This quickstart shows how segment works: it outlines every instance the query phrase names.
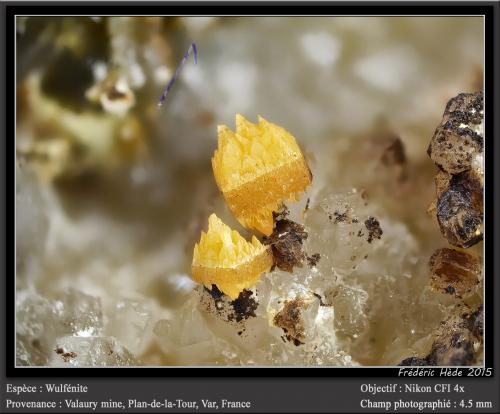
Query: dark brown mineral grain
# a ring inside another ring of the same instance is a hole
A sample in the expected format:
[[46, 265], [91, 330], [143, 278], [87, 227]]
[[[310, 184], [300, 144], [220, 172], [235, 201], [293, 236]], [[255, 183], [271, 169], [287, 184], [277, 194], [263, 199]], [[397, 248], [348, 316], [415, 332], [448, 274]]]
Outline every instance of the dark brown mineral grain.
[[432, 288], [437, 291], [451, 294], [457, 297], [462, 297], [473, 291], [479, 282], [478, 277], [480, 273], [480, 265], [478, 259], [470, 254], [452, 249], [444, 248], [435, 251], [429, 261], [429, 265], [431, 276], [430, 283]]
[[65, 361], [63, 362], [68, 362], [72, 359], [77, 357], [77, 354], [74, 352], [64, 352], [66, 351], [62, 348], [59, 347], [55, 349], [55, 351], [56, 353], [61, 356], [61, 358]]
[[271, 246], [275, 265], [280, 269], [288, 272], [292, 272], [295, 266], [301, 267], [307, 257], [302, 243], [307, 239], [308, 235], [303, 226], [289, 219], [285, 218], [286, 214], [275, 214], [275, 226], [272, 234], [268, 237], [264, 238], [263, 243]]
[[237, 298], [231, 302], [233, 309], [233, 313], [229, 316], [237, 322], [256, 316], [255, 311], [258, 306], [258, 302], [252, 297], [254, 292], [244, 289]]
[[482, 123], [483, 115], [483, 97], [481, 92], [476, 93], [463, 93], [450, 100], [447, 105], [441, 123], [436, 130], [428, 148], [428, 154], [436, 165], [448, 173], [455, 174], [471, 169], [472, 165], [473, 157], [483, 152], [483, 135], [477, 131]]
[[483, 202], [482, 189], [478, 189], [477, 181], [470, 177], [469, 172], [465, 172], [460, 174], [451, 176], [448, 186], [437, 199], [436, 210], [437, 219], [443, 236], [453, 245], [459, 247], [466, 248], [471, 246], [482, 240], [483, 234]]
[[283, 329], [286, 339], [298, 346], [304, 343], [305, 337], [305, 333], [304, 324], [301, 313], [303, 308], [307, 307], [303, 300], [298, 298], [290, 301], [286, 301], [282, 310], [274, 316], [274, 322], [275, 325]]
[[370, 243], [375, 239], [380, 239], [383, 233], [382, 229], [381, 229], [379, 221], [375, 218], [373, 217], [369, 217], [365, 222], [365, 226], [368, 232], [367, 240], [369, 244]]
[[227, 322], [242, 323], [251, 317], [255, 317], [256, 313], [255, 312], [258, 306], [258, 302], [254, 296], [253, 292], [249, 290], [243, 290], [235, 300], [232, 300], [218, 289], [217, 285], [212, 285], [212, 289], [208, 289], [204, 286], [200, 300], [206, 311], [215, 315]]

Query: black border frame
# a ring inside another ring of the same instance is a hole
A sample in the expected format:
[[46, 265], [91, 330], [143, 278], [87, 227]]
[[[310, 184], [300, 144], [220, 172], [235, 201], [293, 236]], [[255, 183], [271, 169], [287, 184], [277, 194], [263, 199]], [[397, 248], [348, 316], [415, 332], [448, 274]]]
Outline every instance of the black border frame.
[[[13, 2], [1, 5], [5, 12], [6, 68], [5, 85], [6, 129], [5, 133], [6, 187], [10, 193], [6, 194], [5, 238], [6, 256], [4, 279], [5, 287], [6, 334], [1, 336], [7, 340], [5, 358], [6, 377], [214, 377], [397, 377], [400, 367], [321, 367], [292, 368], [272, 367], [187, 367], [81, 368], [73, 370], [62, 368], [16, 368], [13, 335], [15, 331], [15, 297], [6, 293], [14, 290], [15, 261], [13, 244], [8, 242], [14, 235], [15, 211], [15, 200], [7, 196], [12, 195], [15, 171], [14, 158], [7, 156], [14, 153], [15, 118], [13, 105], [7, 106], [7, 102], [14, 102], [15, 97], [14, 68], [15, 51], [14, 47], [15, 15], [97, 15], [101, 14], [182, 15], [313, 15], [485, 15], [485, 104], [487, 112], [485, 118], [485, 133], [490, 137], [499, 137], [498, 119], [494, 114], [498, 113], [498, 96], [493, 96], [499, 90], [498, 79], [492, 78], [499, 73], [498, 60], [494, 61], [494, 51], [500, 50], [498, 36], [494, 38], [494, 30], [498, 31], [499, 17], [499, 4], [495, 2], [478, 2], [454, 4], [450, 2], [359, 2], [353, 3], [297, 2], [292, 3], [266, 2], [193, 2], [161, 3], [150, 2], [90, 3], [75, 2], [70, 4], [59, 2]], [[498, 246], [499, 224], [494, 217], [494, 210], [500, 211], [498, 203], [498, 154], [499, 143], [487, 138], [485, 145], [486, 185], [488, 189], [485, 193], [486, 210], [485, 223], [485, 239], [489, 241], [485, 248], [485, 276], [488, 280], [488, 288], [485, 293], [486, 341], [485, 367], [493, 367], [494, 335], [494, 316], [493, 300], [500, 297], [498, 286], [499, 264], [499, 255], [494, 254], [494, 246]], [[438, 377], [440, 368], [425, 368], [436, 371], [433, 376]], [[466, 377], [468, 368], [458, 368]]]

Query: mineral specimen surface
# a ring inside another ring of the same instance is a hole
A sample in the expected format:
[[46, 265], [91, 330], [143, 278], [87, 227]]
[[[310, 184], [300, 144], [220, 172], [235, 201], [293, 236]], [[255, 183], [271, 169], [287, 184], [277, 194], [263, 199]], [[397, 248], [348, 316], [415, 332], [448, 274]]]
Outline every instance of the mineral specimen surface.
[[[21, 366], [344, 366], [460, 364], [483, 364], [483, 290], [490, 288], [482, 271], [482, 247], [484, 160], [481, 95], [483, 64], [484, 23], [482, 17], [287, 17], [259, 18], [18, 16], [16, 30], [16, 292], [16, 333], [16, 365]], [[212, 212], [231, 230], [214, 233], [199, 252], [198, 283], [192, 279], [193, 249]], [[198, 65], [186, 64], [163, 107], [158, 109], [158, 98], [193, 39], [199, 48]], [[221, 126], [217, 151], [217, 125], [230, 124], [238, 112], [258, 121], [254, 123], [237, 116], [235, 132]], [[429, 144], [437, 120], [446, 106], [445, 114]], [[438, 223], [424, 213], [434, 198], [432, 213]], [[260, 112], [277, 124], [257, 118]]]

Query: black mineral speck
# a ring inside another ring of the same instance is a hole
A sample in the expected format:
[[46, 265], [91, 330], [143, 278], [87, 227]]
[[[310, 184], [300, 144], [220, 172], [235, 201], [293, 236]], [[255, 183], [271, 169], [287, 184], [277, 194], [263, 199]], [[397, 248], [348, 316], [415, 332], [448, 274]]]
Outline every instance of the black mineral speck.
[[341, 222], [346, 222], [350, 220], [349, 216], [347, 211], [344, 212], [334, 211], [334, 222], [335, 224]]
[[65, 362], [69, 362], [70, 359], [77, 357], [77, 354], [74, 352], [65, 352], [63, 348], [59, 347], [58, 346], [55, 350], [56, 353], [61, 356], [61, 357], [64, 361]]
[[449, 285], [448, 285], [445, 290], [445, 293], [453, 295], [455, 294], [455, 288], [453, 286]]
[[[207, 311], [215, 313], [227, 321], [239, 323], [248, 319], [248, 318], [256, 316], [255, 311], [258, 306], [258, 301], [253, 296], [253, 292], [249, 290], [243, 290], [236, 299], [231, 301], [224, 293], [220, 291], [216, 285], [212, 285], [212, 289], [203, 288], [207, 292], [212, 300], [213, 305], [208, 302]], [[215, 310], [212, 308], [214, 304]]]
[[312, 267], [316, 266], [320, 259], [321, 259], [321, 255], [318, 253], [316, 253], [312, 255], [307, 257], [307, 261], [309, 266]]
[[239, 322], [250, 317], [256, 317], [255, 310], [257, 309], [258, 305], [257, 301], [252, 297], [253, 292], [249, 290], [243, 290], [238, 297], [238, 298], [231, 302], [234, 310], [233, 318], [234, 318], [236, 322]]
[[326, 304], [322, 299], [321, 295], [318, 294], [314, 292], [311, 292], [315, 297], [319, 299], [320, 305], [321, 306], [330, 306]]
[[204, 287], [205, 291], [208, 292], [213, 299], [215, 303], [215, 305], [218, 309], [222, 307], [223, 305], [223, 298], [224, 294], [218, 288], [215, 284], [212, 284], [212, 289], [207, 289], [209, 288]]
[[370, 243], [375, 239], [380, 239], [383, 233], [382, 229], [381, 229], [379, 221], [375, 218], [373, 217], [369, 217], [365, 222], [365, 227], [366, 227], [368, 231], [368, 235], [367, 239], [368, 243]]

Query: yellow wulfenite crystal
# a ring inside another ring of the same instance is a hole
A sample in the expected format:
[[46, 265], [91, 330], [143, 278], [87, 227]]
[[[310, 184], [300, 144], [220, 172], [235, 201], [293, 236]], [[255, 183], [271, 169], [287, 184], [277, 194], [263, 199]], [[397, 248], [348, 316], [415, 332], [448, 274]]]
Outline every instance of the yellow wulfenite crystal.
[[218, 187], [222, 192], [230, 209], [242, 225], [249, 229], [256, 229], [267, 236], [273, 232], [273, 211], [277, 211], [283, 200], [296, 201], [299, 194], [304, 191], [311, 182], [312, 178], [311, 173], [303, 155], [293, 136], [284, 129], [267, 121], [260, 116], [258, 124], [252, 124], [239, 114], [236, 117], [236, 132], [234, 133], [226, 126], [218, 126], [218, 148], [215, 152], [212, 161], [213, 170]]
[[216, 215], [212, 214], [209, 218], [209, 225], [207, 233], [202, 232], [200, 240], [194, 247], [192, 266], [193, 279], [211, 289], [213, 283], [223, 292], [233, 299], [237, 298], [240, 292], [255, 285], [263, 272], [269, 271], [273, 263], [271, 249], [261, 244], [254, 235], [251, 242], [247, 242], [237, 231], [232, 229], [221, 221]]

